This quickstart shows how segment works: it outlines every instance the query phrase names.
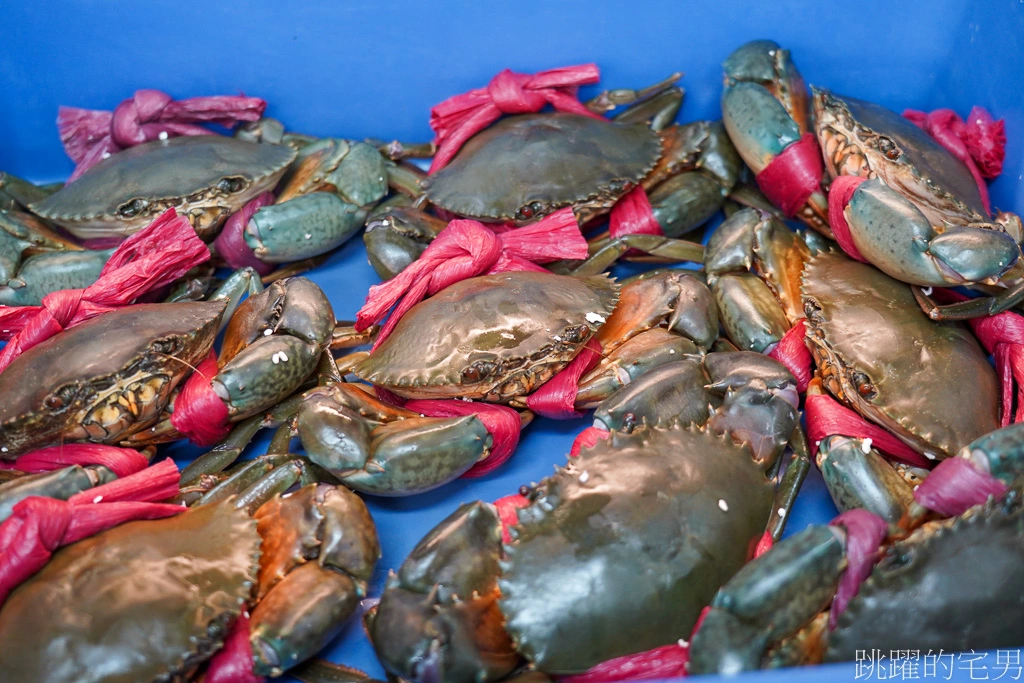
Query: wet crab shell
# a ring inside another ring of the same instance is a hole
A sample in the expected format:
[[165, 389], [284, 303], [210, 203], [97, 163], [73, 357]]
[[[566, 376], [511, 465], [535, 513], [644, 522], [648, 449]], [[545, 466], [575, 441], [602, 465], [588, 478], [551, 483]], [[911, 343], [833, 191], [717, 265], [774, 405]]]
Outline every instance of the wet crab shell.
[[652, 170], [662, 154], [660, 137], [646, 125], [613, 123], [575, 114], [550, 113], [507, 117], [470, 139], [451, 162], [424, 182], [423, 187], [430, 202], [449, 212], [482, 220], [530, 222], [565, 206], [591, 205], [608, 209]]
[[857, 412], [888, 429], [913, 448], [933, 459], [947, 457], [977, 438], [998, 428], [999, 388], [996, 375], [983, 350], [966, 327], [958, 323], [936, 323], [923, 314], [909, 287], [867, 265], [828, 251], [812, 257], [805, 268], [802, 285], [804, 309], [807, 316], [807, 339], [829, 392], [850, 404]]
[[853, 98], [837, 96], [827, 91], [812, 88], [817, 135], [823, 151], [826, 165], [832, 175], [856, 175], [868, 178], [879, 177], [919, 207], [933, 225], [953, 224], [958, 225], [986, 220], [986, 212], [976, 183], [967, 167], [920, 128], [905, 118], [882, 106]]
[[6, 680], [86, 683], [91, 682], [182, 680], [220, 647], [228, 626], [240, 614], [257, 578], [260, 542], [255, 521], [228, 502], [201, 507], [164, 520], [131, 522], [58, 550], [41, 571], [15, 590], [0, 610], [0, 668]]
[[167, 208], [173, 207], [186, 216], [202, 236], [218, 227], [224, 219], [258, 194], [273, 188], [297, 153], [287, 146], [249, 143], [234, 138], [210, 135], [177, 137], [136, 146], [115, 154], [97, 164], [75, 181], [30, 207], [35, 213], [63, 226], [79, 238], [124, 237], [143, 228]]
[[933, 528], [926, 527], [890, 547], [839, 619], [835, 630], [830, 634], [826, 661], [854, 660], [858, 652], [905, 650], [925, 652], [949, 652], [1018, 647], [1024, 636], [1024, 574], [1019, 570], [1024, 562], [1024, 518], [1019, 493], [975, 508], [961, 517]]
[[701, 610], [725, 582], [745, 564], [766, 527], [772, 499], [772, 486], [745, 447], [702, 430], [675, 425], [667, 428], [641, 428], [630, 434], [619, 433], [585, 451], [566, 468], [540, 483], [531, 505], [521, 510], [502, 567], [500, 605], [517, 648], [541, 670], [550, 673], [579, 673], [607, 659], [655, 648], [689, 636]]
[[109, 312], [51, 338], [20, 355], [0, 376], [0, 457], [13, 457], [26, 451], [66, 441], [114, 443], [156, 421], [173, 388], [207, 355], [214, 341], [225, 302], [190, 302], [184, 303], [137, 305]]
[[618, 299], [618, 286], [608, 276], [576, 277], [525, 271], [482, 276], [457, 283], [412, 308], [399, 322], [390, 336], [365, 360], [354, 367], [356, 376], [408, 398], [464, 397], [499, 402], [530, 393], [569, 363], [610, 315]]

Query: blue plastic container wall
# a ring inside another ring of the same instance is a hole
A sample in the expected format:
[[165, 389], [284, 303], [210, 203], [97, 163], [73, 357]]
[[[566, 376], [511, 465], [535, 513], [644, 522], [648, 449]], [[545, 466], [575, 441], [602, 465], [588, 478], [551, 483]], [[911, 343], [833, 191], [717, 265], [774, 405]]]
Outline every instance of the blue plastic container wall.
[[[428, 109], [444, 98], [483, 85], [503, 67], [525, 72], [587, 62], [601, 66], [603, 88], [643, 86], [682, 70], [687, 94], [681, 119], [718, 118], [722, 60], [740, 43], [768, 37], [787, 47], [808, 82], [896, 109], [950, 107], [962, 115], [978, 104], [1005, 120], [1009, 141], [1005, 171], [991, 187], [993, 207], [1024, 212], [1024, 101], [1020, 83], [1024, 58], [1024, 4], [1020, 0], [832, 3], [808, 0], [692, 3], [632, 0], [628, 2], [536, 1], [495, 4], [461, 0], [422, 2], [336, 2], [312, 0], [300, 4], [252, 0], [244, 3], [79, 1], [0, 4], [2, 95], [0, 99], [0, 169], [38, 181], [61, 180], [73, 170], [60, 145], [54, 121], [59, 104], [110, 110], [138, 88], [160, 88], [175, 97], [243, 93], [268, 100], [268, 112], [295, 131], [352, 138], [373, 137], [410, 141], [429, 140]], [[556, 423], [542, 419], [529, 428], [515, 458], [494, 474], [412, 498], [370, 500], [385, 552], [370, 591], [377, 596], [389, 568], [396, 567], [424, 533], [461, 503], [475, 499], [493, 500], [550, 473], [588, 419]], [[961, 659], [935, 671], [896, 671], [846, 665], [743, 676], [751, 681], [846, 680], [886, 678], [964, 680], [997, 677], [1003, 670], [994, 653], [971, 669]], [[367, 263], [361, 240], [355, 239], [310, 276], [328, 292], [339, 318], [352, 318], [376, 277]], [[790, 518], [789, 533], [830, 519], [836, 513], [818, 476], [812, 474]], [[353, 622], [326, 653], [328, 658], [384, 676], [358, 623]], [[186, 447], [175, 447], [177, 457], [195, 454]], [[1004, 676], [1020, 676], [1013, 665]]]

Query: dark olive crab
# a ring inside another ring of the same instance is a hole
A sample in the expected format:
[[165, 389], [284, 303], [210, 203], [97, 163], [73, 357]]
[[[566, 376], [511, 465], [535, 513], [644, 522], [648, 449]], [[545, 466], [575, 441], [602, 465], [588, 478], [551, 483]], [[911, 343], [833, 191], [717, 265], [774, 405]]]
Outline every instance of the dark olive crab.
[[[957, 323], [938, 323], [929, 319], [918, 307], [910, 288], [869, 266], [828, 251], [810, 258], [803, 273], [803, 302], [807, 320], [807, 339], [826, 389], [866, 417], [888, 429], [914, 449], [932, 459], [949, 457], [969, 442], [998, 428], [999, 385], [985, 353], [967, 328]], [[966, 395], [973, 398], [966, 402], [956, 397]]]
[[257, 195], [274, 187], [296, 155], [294, 150], [285, 146], [253, 144], [232, 138], [212, 136], [186, 136], [151, 142], [122, 151], [102, 161], [64, 188], [31, 206], [35, 213], [64, 227], [79, 238], [124, 237], [141, 229], [168, 208], [175, 208], [186, 217], [201, 236], [212, 236], [227, 217]]
[[433, 204], [454, 214], [490, 221], [532, 222], [562, 207], [571, 206], [580, 211], [603, 212], [651, 172], [663, 152], [659, 135], [644, 124], [622, 124], [598, 120], [576, 114], [554, 113], [516, 116], [505, 118], [472, 138], [448, 165], [423, 181], [426, 198]]
[[169, 304], [134, 306], [110, 312], [49, 339], [23, 353], [0, 376], [0, 448], [5, 458], [58, 442], [85, 441], [112, 443], [147, 427], [158, 418], [172, 391], [211, 350], [225, 306], [224, 302], [193, 302]]
[[234, 621], [248, 610], [253, 676], [276, 676], [312, 656], [336, 636], [358, 605], [381, 552], [374, 524], [362, 500], [343, 487], [315, 483], [283, 496], [265, 492], [252, 517], [232, 499], [199, 506], [172, 518], [127, 523], [58, 550], [44, 568], [12, 592], [0, 610], [0, 667], [12, 681], [201, 681], [203, 663], [220, 649]]
[[567, 365], [611, 314], [618, 299], [618, 286], [607, 276], [578, 278], [539, 272], [511, 272], [472, 278], [453, 285], [416, 306], [403, 316], [390, 336], [366, 359], [354, 366], [354, 372], [363, 379], [407, 398], [469, 398], [501, 403], [529, 393]]

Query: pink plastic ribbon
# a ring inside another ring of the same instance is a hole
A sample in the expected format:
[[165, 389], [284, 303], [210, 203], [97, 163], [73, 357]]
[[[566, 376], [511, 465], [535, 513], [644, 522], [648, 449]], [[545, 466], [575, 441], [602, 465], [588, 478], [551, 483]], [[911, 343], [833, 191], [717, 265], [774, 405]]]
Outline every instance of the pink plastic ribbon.
[[671, 679], [686, 676], [689, 657], [689, 646], [676, 642], [643, 652], [614, 658], [596, 665], [582, 674], [556, 677], [560, 683], [616, 683], [620, 681]]
[[642, 234], [663, 236], [664, 232], [654, 215], [653, 210], [646, 192], [642, 186], [638, 186], [620, 198], [612, 208], [609, 218], [609, 236], [615, 238], [635, 234]]
[[221, 649], [215, 653], [208, 663], [203, 683], [261, 683], [267, 679], [255, 675], [253, 671], [254, 658], [252, 648], [249, 615], [243, 611], [235, 621]]
[[141, 471], [149, 465], [147, 458], [136, 450], [100, 444], [85, 443], [65, 444], [40, 449], [20, 456], [12, 460], [0, 460], [0, 469], [12, 469], [27, 473], [36, 473], [47, 472], [73, 465], [99, 465], [109, 468], [119, 479]]
[[14, 506], [11, 516], [0, 525], [0, 605], [4, 602], [11, 591], [34, 574], [46, 564], [56, 549], [126, 522], [139, 519], [153, 519], [170, 516], [185, 511], [185, 507], [151, 502], [170, 498], [177, 494], [180, 475], [174, 462], [169, 459], [132, 475], [79, 493], [64, 501], [37, 496], [26, 498]]
[[492, 437], [491, 451], [485, 459], [476, 463], [462, 477], [467, 478], [476, 478], [495, 470], [509, 459], [518, 445], [521, 421], [518, 413], [510, 407], [492, 404], [454, 400], [421, 399], [407, 401], [403, 407], [428, 417], [448, 418], [475, 415], [483, 424]]
[[569, 419], [581, 417], [585, 413], [575, 410], [575, 402], [578, 391], [580, 379], [601, 361], [601, 344], [592, 337], [569, 364], [545, 383], [527, 398], [527, 407], [536, 414], [555, 419]]
[[584, 448], [588, 449], [593, 447], [601, 440], [608, 438], [610, 431], [594, 426], [592, 426], [585, 429], [578, 434], [573, 443], [570, 450], [569, 457], [577, 457]]
[[765, 355], [783, 364], [796, 379], [798, 392], [802, 394], [807, 390], [811, 377], [812, 356], [805, 343], [806, 331], [805, 321], [801, 319], [795, 322], [778, 343], [773, 346]]
[[42, 306], [0, 307], [0, 327], [6, 335], [15, 334], [0, 354], [0, 372], [7, 368], [19, 354], [68, 328], [72, 327], [103, 313], [127, 305], [146, 293], [171, 283], [195, 266], [209, 259], [209, 250], [184, 217], [178, 217], [174, 209], [168, 209], [150, 225], [128, 238], [114, 251], [95, 283], [84, 289], [60, 290], [44, 296]]
[[171, 416], [171, 424], [181, 434], [186, 436], [194, 443], [201, 446], [211, 446], [221, 441], [230, 431], [228, 407], [213, 389], [211, 383], [218, 371], [216, 353], [211, 351], [207, 357], [186, 380], [174, 402], [174, 411]]
[[[1005, 427], [1012, 422], [1020, 422], [1024, 417], [1024, 317], [1009, 310], [994, 315], [975, 318], [968, 321], [975, 335], [987, 351], [994, 356], [996, 368], [1001, 384], [1001, 426]], [[945, 304], [966, 301], [970, 298], [953, 290], [936, 288], [932, 295], [937, 301]], [[1017, 405], [1016, 414], [1013, 410], [1015, 396]]]
[[122, 102], [113, 112], [60, 106], [57, 121], [58, 129], [67, 154], [77, 165], [68, 182], [73, 181], [102, 159], [125, 148], [166, 137], [189, 135], [211, 135], [214, 131], [194, 123], [212, 123], [231, 128], [241, 121], [257, 121], [262, 115], [267, 103], [261, 99], [241, 96], [199, 97], [176, 101], [160, 90], [137, 90], [133, 97]]
[[855, 412], [843, 406], [829, 396], [822, 394], [807, 394], [805, 401], [805, 417], [809, 442], [813, 454], [817, 453], [820, 442], [829, 436], [838, 435], [854, 438], [871, 438], [873, 447], [891, 457], [916, 467], [927, 468], [931, 467], [931, 462], [884, 429], [867, 421]]
[[804, 133], [801, 138], [784, 149], [781, 154], [771, 161], [755, 178], [757, 184], [766, 197], [788, 217], [794, 217], [812, 194], [820, 188], [824, 168], [822, 155], [814, 133]]
[[389, 281], [371, 287], [365, 303], [357, 314], [356, 329], [361, 331], [382, 320], [395, 307], [379, 334], [373, 348], [377, 348], [391, 333], [401, 316], [426, 297], [462, 280], [485, 274], [521, 270], [547, 271], [534, 264], [564, 259], [582, 259], [587, 257], [588, 249], [571, 209], [564, 208], [529, 226], [497, 233], [475, 220], [453, 220], [414, 262]]
[[829, 190], [828, 203], [829, 222], [835, 239], [841, 248], [847, 255], [856, 260], [864, 263], [868, 262], [859, 251], [854, 242], [844, 212], [856, 189], [866, 180], [858, 176], [842, 175], [835, 178]]
[[834, 629], [840, 616], [859, 591], [860, 586], [870, 574], [878, 558], [878, 548], [887, 534], [887, 525], [885, 521], [867, 510], [857, 508], [844, 512], [830, 522], [830, 526], [842, 526], [847, 532], [846, 548], [847, 567], [840, 578], [838, 587], [829, 616], [829, 628]]
[[430, 126], [435, 131], [437, 150], [429, 172], [434, 173], [447, 165], [466, 141], [505, 114], [522, 114], [540, 111], [546, 104], [550, 104], [557, 110], [603, 119], [600, 115], [589, 110], [577, 100], [577, 86], [598, 83], [600, 76], [598, 68], [593, 63], [538, 72], [533, 75], [516, 73], [507, 69], [497, 74], [485, 88], [477, 89], [449, 98], [431, 109]]
[[967, 166], [978, 187], [985, 210], [990, 213], [990, 204], [987, 186], [982, 178], [995, 178], [1001, 173], [1005, 155], [1006, 136], [1004, 120], [994, 121], [990, 114], [982, 107], [973, 107], [966, 122], [950, 109], [938, 109], [928, 113], [908, 109], [903, 112], [903, 116], [924, 130], [937, 142]]
[[999, 498], [1008, 490], [1008, 486], [998, 479], [977, 469], [969, 460], [959, 457], [952, 457], [941, 462], [914, 491], [915, 501], [924, 507], [947, 517], [959, 516], [972, 507], [986, 502], [990, 496]]
[[262, 207], [272, 205], [274, 201], [274, 195], [270, 192], [264, 192], [248, 202], [238, 211], [230, 216], [213, 244], [217, 253], [231, 268], [236, 269], [251, 267], [261, 275], [266, 275], [274, 270], [274, 265], [259, 260], [244, 238], [244, 231], [254, 214]]
[[510, 532], [511, 527], [518, 523], [518, 510], [528, 506], [529, 502], [527, 498], [519, 494], [513, 494], [500, 498], [494, 502], [502, 529], [502, 538], [504, 543], [512, 543], [512, 538]]

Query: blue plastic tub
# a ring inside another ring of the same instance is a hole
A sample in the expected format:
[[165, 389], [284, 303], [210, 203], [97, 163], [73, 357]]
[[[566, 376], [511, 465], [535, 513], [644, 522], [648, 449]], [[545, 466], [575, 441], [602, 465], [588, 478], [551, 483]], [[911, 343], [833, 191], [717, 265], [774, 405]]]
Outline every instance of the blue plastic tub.
[[[743, 41], [771, 37], [790, 50], [806, 81], [896, 109], [950, 107], [965, 115], [977, 103], [1006, 120], [1009, 143], [1005, 172], [992, 186], [993, 207], [1024, 212], [1024, 92], [1021, 81], [1024, 40], [1024, 4], [1018, 0], [936, 0], [894, 3], [872, 0], [841, 4], [807, 0], [752, 2], [721, 0], [712, 3], [535, 1], [491, 5], [469, 0], [343, 3], [313, 0], [300, 4], [252, 0], [244, 3], [84, 1], [5, 3], [0, 7], [0, 74], [0, 168], [39, 182], [63, 179], [73, 170], [61, 147], [54, 123], [58, 104], [110, 109], [138, 88], [160, 88], [176, 97], [243, 92], [269, 100], [268, 114], [281, 119], [292, 130], [319, 135], [427, 140], [429, 107], [448, 96], [483, 85], [503, 67], [526, 72], [592, 61], [601, 66], [603, 87], [646, 86], [680, 69], [688, 93], [681, 120], [719, 117], [720, 61]], [[463, 480], [423, 496], [369, 501], [385, 550], [370, 593], [377, 596], [388, 569], [397, 566], [421, 536], [459, 504], [474, 499], [492, 500], [549, 474], [588, 419], [557, 423], [541, 419], [529, 428], [515, 457], [500, 471], [472, 482]], [[953, 660], [953, 666], [895, 672], [846, 665], [750, 675], [745, 680], [777, 681], [953, 678], [1013, 677], [1021, 671], [990, 654], [970, 670], [966, 659]], [[352, 318], [376, 277], [367, 263], [361, 241], [356, 238], [310, 276], [328, 292], [339, 318]], [[828, 520], [836, 513], [816, 472], [810, 477], [789, 520], [789, 533]], [[325, 654], [330, 658], [384, 676], [355, 620]], [[195, 451], [176, 446], [175, 456], [186, 457]]]

